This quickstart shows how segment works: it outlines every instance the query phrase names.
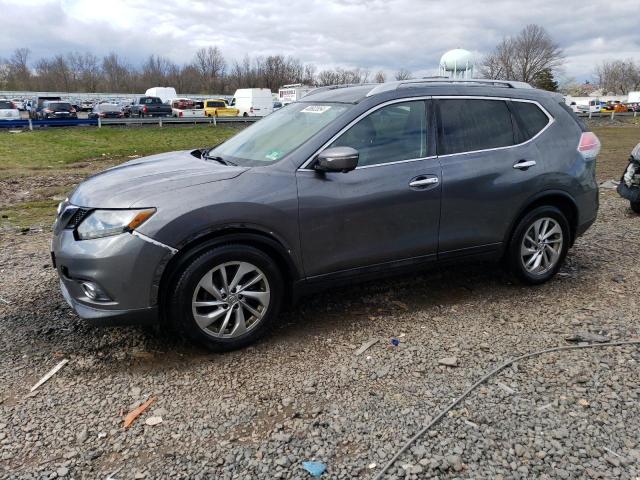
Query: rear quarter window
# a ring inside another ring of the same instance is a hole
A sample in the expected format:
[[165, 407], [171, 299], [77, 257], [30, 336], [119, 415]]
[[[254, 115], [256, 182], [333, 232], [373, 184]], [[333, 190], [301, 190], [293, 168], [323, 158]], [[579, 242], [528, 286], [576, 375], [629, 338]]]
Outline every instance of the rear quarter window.
[[518, 128], [518, 144], [529, 140], [538, 134], [541, 130], [545, 128], [549, 122], [549, 118], [540, 108], [537, 104], [529, 102], [525, 102], [513, 100], [511, 104], [516, 120]]
[[576, 114], [570, 107], [565, 104], [565, 102], [559, 102], [559, 104], [571, 117], [576, 123], [583, 132], [589, 131], [589, 129], [586, 125]]
[[501, 100], [469, 99], [439, 99], [438, 103], [439, 115], [438, 138], [438, 155], [452, 154], [510, 146], [514, 144], [514, 137], [510, 111], [505, 101]]

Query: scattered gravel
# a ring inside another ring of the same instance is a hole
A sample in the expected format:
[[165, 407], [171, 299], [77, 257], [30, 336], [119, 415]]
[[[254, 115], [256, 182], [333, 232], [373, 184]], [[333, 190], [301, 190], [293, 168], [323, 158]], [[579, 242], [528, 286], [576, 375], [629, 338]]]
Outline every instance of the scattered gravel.
[[[48, 256], [49, 232], [0, 233], [0, 477], [17, 479], [104, 478], [116, 470], [115, 479], [204, 478], [238, 479], [311, 478], [302, 468], [302, 461], [320, 461], [328, 466], [323, 478], [372, 478], [411, 436], [477, 379], [506, 360], [535, 350], [569, 344], [565, 338], [578, 334], [597, 335], [616, 341], [637, 338], [640, 325], [638, 286], [640, 282], [640, 217], [631, 214], [627, 203], [608, 190], [602, 192], [599, 222], [574, 246], [560, 275], [551, 283], [535, 288], [514, 285], [498, 270], [484, 266], [462, 266], [322, 293], [305, 299], [284, 316], [278, 329], [256, 346], [223, 355], [213, 355], [152, 330], [139, 328], [97, 329], [78, 319], [62, 300]], [[640, 475], [640, 348], [602, 348], [541, 355], [514, 365], [481, 386], [401, 457], [385, 478], [620, 478], [634, 480]], [[127, 430], [123, 430], [124, 415], [153, 396], [157, 399]], [[70, 362], [31, 395], [29, 388], [65, 357]], [[371, 339], [379, 339], [359, 355], [355, 352]], [[456, 368], [439, 363], [454, 357]]]

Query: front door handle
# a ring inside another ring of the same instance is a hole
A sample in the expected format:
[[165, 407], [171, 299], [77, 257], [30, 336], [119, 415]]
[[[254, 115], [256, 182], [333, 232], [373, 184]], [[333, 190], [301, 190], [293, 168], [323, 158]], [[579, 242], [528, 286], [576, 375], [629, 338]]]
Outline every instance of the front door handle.
[[536, 161], [532, 160], [521, 160], [516, 163], [513, 166], [514, 169], [518, 169], [525, 170], [531, 167], [536, 165]]
[[410, 187], [415, 188], [425, 187], [430, 185], [434, 185], [439, 183], [438, 177], [430, 177], [420, 176], [413, 179], [409, 184]]

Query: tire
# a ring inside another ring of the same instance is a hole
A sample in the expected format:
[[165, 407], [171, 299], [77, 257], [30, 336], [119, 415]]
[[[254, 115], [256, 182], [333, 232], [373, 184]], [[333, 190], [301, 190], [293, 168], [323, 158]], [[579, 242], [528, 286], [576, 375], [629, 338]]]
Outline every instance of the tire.
[[[267, 332], [278, 317], [284, 293], [284, 282], [281, 273], [273, 259], [259, 249], [247, 245], [232, 244], [220, 246], [186, 257], [178, 268], [175, 282], [168, 291], [173, 293], [167, 304], [170, 322], [180, 334], [189, 340], [198, 343], [211, 351], [222, 352], [242, 348], [255, 342]], [[234, 282], [243, 289], [236, 294], [232, 289]], [[222, 271], [226, 272], [228, 291], [226, 291]], [[263, 278], [252, 283], [261, 273]], [[243, 273], [236, 279], [241, 268]]]
[[246, 112], [244, 112], [243, 115], [243, 117], [248, 117], [248, 113]]
[[[517, 224], [510, 241], [507, 256], [509, 270], [520, 282], [531, 285], [541, 284], [551, 279], [558, 271], [562, 265], [566, 256], [571, 239], [571, 232], [569, 223], [565, 216], [558, 208], [551, 206], [540, 206], [527, 213]], [[540, 240], [538, 233], [542, 234], [543, 240]]]
[[640, 201], [636, 202], [631, 201], [630, 204], [631, 210], [638, 214], [640, 214]]

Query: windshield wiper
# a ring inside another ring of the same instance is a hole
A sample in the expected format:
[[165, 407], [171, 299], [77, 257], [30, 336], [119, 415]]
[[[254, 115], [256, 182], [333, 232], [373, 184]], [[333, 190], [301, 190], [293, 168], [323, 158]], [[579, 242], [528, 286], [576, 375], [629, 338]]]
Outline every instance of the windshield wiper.
[[207, 160], [212, 160], [222, 164], [225, 165], [237, 166], [236, 164], [228, 160], [226, 160], [219, 156], [211, 155], [208, 154], [208, 151], [204, 151], [202, 157], [203, 158]]

